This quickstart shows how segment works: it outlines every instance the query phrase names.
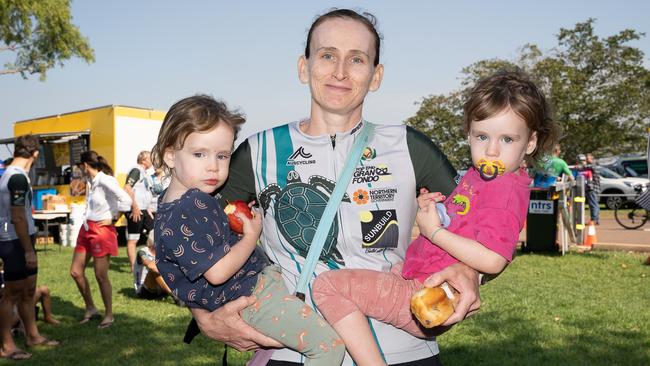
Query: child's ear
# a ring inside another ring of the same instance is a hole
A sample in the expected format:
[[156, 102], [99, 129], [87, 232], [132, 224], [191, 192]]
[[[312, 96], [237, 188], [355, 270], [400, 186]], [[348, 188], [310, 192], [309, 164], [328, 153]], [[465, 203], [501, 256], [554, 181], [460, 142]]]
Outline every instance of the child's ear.
[[535, 131], [533, 131], [530, 137], [527, 145], [526, 154], [528, 155], [532, 154], [535, 150], [537, 146], [537, 132]]
[[166, 165], [171, 169], [174, 169], [175, 150], [171, 148], [166, 148], [163, 155], [163, 160]]

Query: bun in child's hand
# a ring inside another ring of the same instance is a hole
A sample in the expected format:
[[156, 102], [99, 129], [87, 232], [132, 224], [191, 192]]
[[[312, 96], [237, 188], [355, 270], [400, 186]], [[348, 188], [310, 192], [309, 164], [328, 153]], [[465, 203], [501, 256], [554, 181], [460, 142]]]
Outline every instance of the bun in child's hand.
[[[453, 299], [450, 299], [445, 291], [442, 287], [432, 287], [434, 288], [424, 287], [412, 296], [410, 305], [411, 311], [419, 321], [425, 328], [432, 328], [442, 324], [453, 314], [458, 298], [450, 291]], [[446, 283], [442, 285], [447, 286]]]

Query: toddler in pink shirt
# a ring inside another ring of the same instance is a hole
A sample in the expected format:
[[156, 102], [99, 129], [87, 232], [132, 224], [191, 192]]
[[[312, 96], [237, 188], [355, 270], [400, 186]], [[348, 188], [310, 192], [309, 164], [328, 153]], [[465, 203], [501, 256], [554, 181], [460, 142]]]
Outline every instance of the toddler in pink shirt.
[[410, 298], [431, 275], [459, 261], [484, 274], [499, 274], [511, 260], [527, 213], [531, 180], [520, 166], [524, 160], [534, 163], [553, 146], [558, 128], [550, 116], [550, 111], [542, 92], [522, 72], [500, 71], [478, 82], [465, 105], [464, 129], [468, 136], [473, 165], [443, 204], [451, 220], [448, 227], [443, 226], [435, 203], [443, 198], [439, 194], [424, 192], [418, 198], [419, 209], [416, 219], [421, 234], [411, 244], [407, 250], [403, 266], [394, 267], [390, 273], [367, 270], [339, 270], [325, 272], [317, 277], [312, 290], [314, 303], [343, 339], [347, 349], [357, 365], [385, 365], [384, 360], [375, 342], [366, 316], [393, 325], [419, 337], [428, 336], [410, 312]]

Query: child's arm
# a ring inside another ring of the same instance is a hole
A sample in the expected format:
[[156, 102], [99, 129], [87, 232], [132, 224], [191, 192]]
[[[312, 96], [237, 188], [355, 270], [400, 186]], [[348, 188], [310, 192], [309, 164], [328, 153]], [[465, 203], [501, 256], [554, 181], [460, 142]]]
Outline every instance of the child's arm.
[[416, 220], [422, 235], [426, 237], [435, 244], [460, 261], [480, 272], [491, 274], [499, 273], [505, 268], [507, 261], [504, 257], [489, 249], [478, 242], [453, 233], [440, 226], [440, 219], [435, 207], [435, 203], [431, 202], [425, 209], [421, 209], [416, 216]]
[[255, 248], [262, 229], [261, 213], [257, 212], [253, 209], [253, 218], [249, 219], [243, 215], [236, 213], [237, 217], [243, 221], [243, 235], [240, 241], [232, 247], [229, 252], [204, 273], [204, 277], [213, 285], [218, 285], [225, 282], [241, 269], [251, 255]]

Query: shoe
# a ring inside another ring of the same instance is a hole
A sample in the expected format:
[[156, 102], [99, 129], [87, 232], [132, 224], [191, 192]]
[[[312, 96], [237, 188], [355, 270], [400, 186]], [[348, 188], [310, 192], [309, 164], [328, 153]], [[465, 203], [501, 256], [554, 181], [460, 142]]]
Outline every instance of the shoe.
[[83, 324], [87, 323], [92, 320], [99, 319], [101, 318], [99, 314], [96, 311], [90, 314], [85, 314], [83, 318], [79, 322], [78, 324]]
[[99, 329], [104, 329], [108, 328], [112, 326], [114, 322], [114, 320], [110, 320], [110, 321], [101, 322], [97, 327]]
[[43, 338], [43, 340], [37, 343], [31, 344], [30, 344], [26, 342], [27, 347], [31, 348], [34, 347], [54, 347], [59, 345], [60, 343], [59, 341], [51, 339]]
[[0, 357], [2, 358], [14, 361], [19, 361], [31, 359], [32, 355], [32, 354], [29, 353], [22, 350], [15, 350], [15, 351], [7, 355]]

